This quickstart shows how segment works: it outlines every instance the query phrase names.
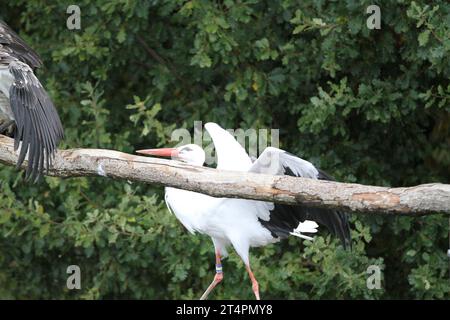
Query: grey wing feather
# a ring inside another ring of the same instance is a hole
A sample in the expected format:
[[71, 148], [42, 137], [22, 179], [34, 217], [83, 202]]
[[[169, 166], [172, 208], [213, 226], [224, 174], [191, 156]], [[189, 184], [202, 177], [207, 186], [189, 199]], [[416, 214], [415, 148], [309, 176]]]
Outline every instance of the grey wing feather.
[[45, 168], [48, 170], [57, 147], [58, 143], [63, 137], [63, 128], [57, 112], [50, 98], [29, 66], [21, 62], [16, 61], [9, 64], [9, 71], [14, 76], [14, 81], [10, 88], [10, 104], [16, 122], [15, 143], [15, 149], [17, 149], [22, 141], [17, 166], [21, 166], [28, 152], [28, 166], [26, 172], [26, 178], [37, 179]]
[[9, 103], [16, 125], [14, 135], [15, 141], [14, 145], [16, 150], [20, 147], [20, 151], [17, 166], [21, 167], [28, 153], [28, 166], [26, 170], [26, 178], [38, 179], [44, 169], [48, 169], [57, 147], [58, 143], [63, 137], [63, 129], [57, 112], [50, 98], [33, 72], [35, 68], [42, 66], [42, 61], [36, 52], [30, 47], [4, 22], [0, 20], [0, 65], [7, 68], [13, 79], [12, 83], [9, 88]]
[[27, 64], [34, 69], [42, 66], [42, 61], [37, 53], [22, 40], [6, 23], [0, 20], [0, 49], [7, 50], [10, 55]]

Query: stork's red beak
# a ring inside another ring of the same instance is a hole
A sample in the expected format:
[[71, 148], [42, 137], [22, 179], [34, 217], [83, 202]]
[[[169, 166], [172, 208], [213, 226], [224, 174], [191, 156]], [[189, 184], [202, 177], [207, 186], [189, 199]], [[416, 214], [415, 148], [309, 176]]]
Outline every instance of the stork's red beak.
[[178, 154], [178, 150], [175, 148], [161, 148], [157, 149], [151, 149], [137, 150], [136, 153], [147, 155], [157, 156], [164, 157], [170, 157], [177, 156]]

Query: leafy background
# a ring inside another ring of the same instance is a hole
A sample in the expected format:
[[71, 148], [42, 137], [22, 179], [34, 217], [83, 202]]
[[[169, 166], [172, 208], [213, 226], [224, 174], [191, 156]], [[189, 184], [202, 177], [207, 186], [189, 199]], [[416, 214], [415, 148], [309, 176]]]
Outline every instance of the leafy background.
[[[73, 1], [16, 0], [3, 3], [0, 14], [43, 58], [46, 68], [37, 72], [58, 108], [65, 127], [66, 138], [60, 148], [83, 147], [109, 148], [132, 153], [137, 148], [169, 145], [172, 129], [184, 127], [192, 131], [194, 120], [215, 121], [227, 128], [279, 128], [281, 147], [311, 161], [342, 181], [389, 186], [406, 186], [432, 182], [450, 183], [450, 4], [446, 1], [233, 1], [173, 1], [163, 0], [75, 1], [81, 8], [82, 30], [71, 31], [66, 28], [67, 8]], [[22, 175], [10, 167], [0, 166], [0, 298], [96, 299], [107, 298], [168, 299], [198, 298], [212, 279], [214, 271], [213, 245], [206, 236], [190, 236], [165, 208], [160, 187], [101, 178], [45, 179], [39, 184], [24, 183]], [[251, 260], [264, 298], [289, 299], [450, 299], [449, 261], [447, 257], [449, 220], [443, 215], [414, 218], [382, 216], [352, 215], [353, 252], [346, 252], [325, 232], [313, 244], [291, 239], [278, 244], [252, 250]], [[225, 279], [210, 298], [253, 298], [249, 278], [237, 256], [233, 254], [224, 263]], [[375, 3], [380, 4], [382, 16], [381, 31], [366, 28], [366, 7]], [[79, 264], [82, 274], [82, 290], [66, 290], [67, 265]], [[378, 265], [383, 269], [382, 290], [367, 290], [368, 265]]]

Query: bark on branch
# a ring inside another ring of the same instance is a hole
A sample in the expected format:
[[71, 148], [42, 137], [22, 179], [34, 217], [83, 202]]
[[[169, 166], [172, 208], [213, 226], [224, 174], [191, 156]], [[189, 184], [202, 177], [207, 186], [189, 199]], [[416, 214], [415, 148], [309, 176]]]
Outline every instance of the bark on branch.
[[[437, 183], [420, 185], [412, 187], [392, 188], [315, 180], [311, 179], [216, 170], [209, 168], [191, 166], [175, 161], [137, 156], [116, 151], [100, 149], [71, 149], [59, 151], [48, 175], [60, 177], [101, 176], [113, 178], [175, 187], [207, 194], [216, 197], [240, 198], [269, 201], [286, 204], [300, 204], [319, 207], [334, 208], [348, 211], [384, 214], [422, 215], [428, 214], [443, 213], [450, 214], [450, 185]], [[15, 165], [17, 158], [17, 154], [13, 149], [13, 139], [0, 135], [0, 162], [7, 165]]]

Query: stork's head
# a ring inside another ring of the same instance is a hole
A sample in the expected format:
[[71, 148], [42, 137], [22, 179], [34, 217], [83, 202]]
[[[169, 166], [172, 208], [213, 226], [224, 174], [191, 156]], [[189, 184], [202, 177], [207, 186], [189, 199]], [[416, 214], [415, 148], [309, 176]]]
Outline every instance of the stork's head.
[[198, 166], [203, 166], [205, 159], [205, 153], [202, 148], [195, 144], [189, 144], [174, 148], [167, 148], [153, 149], [137, 150], [136, 152], [140, 154], [157, 156], [166, 157], [171, 157], [172, 159], [182, 161], [188, 164]]

